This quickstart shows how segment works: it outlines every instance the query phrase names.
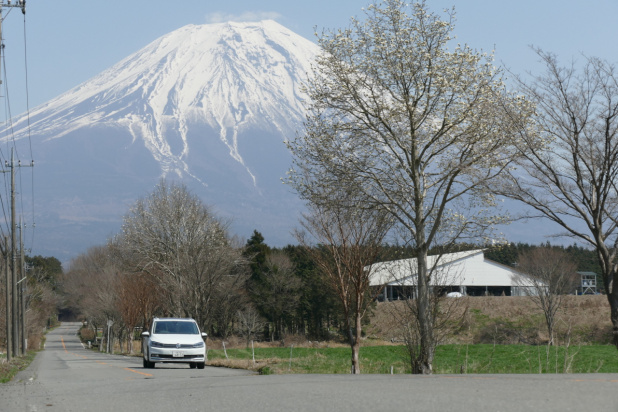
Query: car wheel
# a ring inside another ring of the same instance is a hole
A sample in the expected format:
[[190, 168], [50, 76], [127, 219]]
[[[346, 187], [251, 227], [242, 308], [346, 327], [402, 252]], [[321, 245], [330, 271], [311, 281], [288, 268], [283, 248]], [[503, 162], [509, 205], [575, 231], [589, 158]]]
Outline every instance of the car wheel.
[[147, 360], [146, 358], [143, 358], [143, 367], [146, 368], [153, 368], [155, 367], [155, 363]]
[[203, 362], [199, 362], [201, 363], [197, 363], [196, 365], [198, 369], [204, 369], [205, 367], [205, 363]]
[[197, 364], [195, 363], [190, 363], [190, 368], [193, 369], [197, 367]]

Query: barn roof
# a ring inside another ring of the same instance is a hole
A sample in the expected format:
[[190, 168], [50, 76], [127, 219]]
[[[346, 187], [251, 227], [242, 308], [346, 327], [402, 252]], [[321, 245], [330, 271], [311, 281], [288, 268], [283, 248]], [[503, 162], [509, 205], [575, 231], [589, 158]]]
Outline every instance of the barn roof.
[[[482, 248], [470, 251], [428, 256], [428, 267], [433, 270], [430, 281], [430, 285], [435, 286], [459, 285], [472, 286], [522, 286], [522, 275], [512, 268], [498, 263], [485, 258]], [[371, 266], [371, 286], [388, 285], [414, 286], [417, 282], [417, 258], [380, 262]]]

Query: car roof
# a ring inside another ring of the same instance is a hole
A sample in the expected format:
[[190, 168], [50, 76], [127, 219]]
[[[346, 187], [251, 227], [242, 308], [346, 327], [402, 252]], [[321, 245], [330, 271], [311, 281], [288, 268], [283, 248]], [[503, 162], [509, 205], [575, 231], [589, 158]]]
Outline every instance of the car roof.
[[170, 317], [166, 318], [158, 318], [157, 317], [153, 318], [154, 321], [158, 321], [162, 320], [169, 321], [180, 321], [195, 322], [195, 320], [191, 318], [174, 318]]

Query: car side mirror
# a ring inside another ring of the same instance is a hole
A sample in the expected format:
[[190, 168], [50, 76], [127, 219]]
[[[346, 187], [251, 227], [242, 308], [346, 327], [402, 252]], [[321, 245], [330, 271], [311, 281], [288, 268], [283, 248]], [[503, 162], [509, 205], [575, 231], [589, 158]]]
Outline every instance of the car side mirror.
[[202, 332], [201, 334], [203, 339], [204, 339], [208, 336], [206, 332]]
[[144, 337], [150, 337], [150, 333], [147, 331], [145, 331], [141, 333], [141, 336]]

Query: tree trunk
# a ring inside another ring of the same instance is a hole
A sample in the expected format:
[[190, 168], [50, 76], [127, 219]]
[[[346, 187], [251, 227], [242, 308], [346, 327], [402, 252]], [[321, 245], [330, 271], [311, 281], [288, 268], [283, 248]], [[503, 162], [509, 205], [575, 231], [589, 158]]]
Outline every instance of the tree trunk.
[[133, 328], [129, 328], [128, 332], [127, 343], [127, 347], [128, 345], [127, 351], [132, 355], [134, 351], [133, 349], [134, 337]]
[[553, 323], [553, 319], [552, 321], [548, 321], [548, 328], [549, 340], [548, 345], [551, 346], [555, 346], [554, 336]]
[[[598, 250], [599, 256], [599, 262], [603, 270], [602, 278], [610, 308], [610, 317], [612, 325], [612, 336], [614, 345], [618, 350], [618, 273], [616, 270], [616, 266], [612, 264], [613, 258], [607, 249], [603, 250], [604, 251]], [[598, 244], [603, 244], [599, 242]]]
[[607, 297], [610, 305], [610, 310], [613, 333], [613, 342], [618, 350], [618, 287], [613, 286], [611, 291], [608, 291]]
[[355, 315], [355, 330], [353, 335], [351, 330], [349, 331], [350, 337], [350, 341], [352, 352], [352, 363], [351, 374], [361, 374], [360, 367], [359, 355], [361, 332], [362, 328], [361, 323], [361, 315], [358, 311]]
[[418, 311], [418, 320], [420, 339], [420, 347], [418, 357], [415, 362], [416, 366], [412, 372], [416, 374], [432, 374], [432, 365], [435, 352], [435, 340], [433, 326], [433, 314], [431, 306], [429, 276], [429, 270], [427, 266], [427, 251], [420, 249], [417, 258], [418, 270], [418, 295], [417, 299]]
[[544, 308], [546, 320], [546, 322], [548, 330], [549, 340], [548, 344], [549, 346], [553, 346], [555, 345], [554, 336], [554, 317], [552, 312], [553, 310], [552, 304], [551, 303], [549, 308]]

